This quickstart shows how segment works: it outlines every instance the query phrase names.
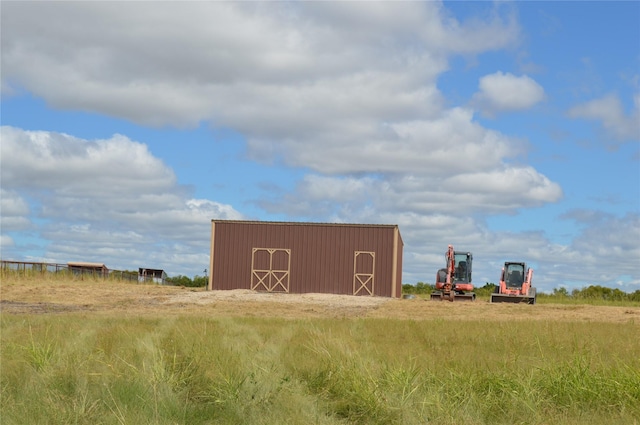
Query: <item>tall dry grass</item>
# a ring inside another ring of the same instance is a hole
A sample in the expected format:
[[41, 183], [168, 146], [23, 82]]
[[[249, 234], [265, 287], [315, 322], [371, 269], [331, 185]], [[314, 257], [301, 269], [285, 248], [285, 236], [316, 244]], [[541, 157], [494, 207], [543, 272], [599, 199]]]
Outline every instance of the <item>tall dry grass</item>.
[[324, 319], [290, 320], [271, 318], [141, 317], [78, 313], [58, 315], [1, 315], [0, 405], [3, 424], [418, 424], [600, 424], [637, 423], [640, 416], [640, 345], [637, 325], [622, 326], [606, 323], [517, 322], [511, 323], [436, 320], [432, 322], [384, 319]]

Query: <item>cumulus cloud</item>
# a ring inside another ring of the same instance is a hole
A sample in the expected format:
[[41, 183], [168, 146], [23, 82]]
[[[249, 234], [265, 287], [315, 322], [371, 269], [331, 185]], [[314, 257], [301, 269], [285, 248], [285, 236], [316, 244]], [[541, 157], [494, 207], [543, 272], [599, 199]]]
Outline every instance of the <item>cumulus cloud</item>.
[[[621, 217], [604, 212], [594, 213], [593, 211], [573, 210], [563, 216], [566, 220], [574, 220], [583, 226], [583, 230], [580, 236], [574, 239], [571, 248], [577, 253], [576, 258], [584, 269], [583, 273], [591, 277], [594, 282], [609, 282], [614, 283], [620, 276], [624, 276], [629, 289], [640, 284], [640, 271], [637, 264], [640, 259], [640, 247], [637, 243], [640, 239], [640, 215], [636, 212], [630, 212]], [[575, 272], [572, 277], [575, 281], [579, 281], [582, 277]]]
[[126, 136], [115, 135], [109, 140], [87, 141], [69, 135], [44, 131], [26, 131], [4, 125], [1, 129], [3, 164], [1, 174], [3, 183], [6, 187], [21, 188], [36, 188], [42, 190], [54, 190], [77, 197], [86, 196], [98, 192], [110, 201], [121, 197], [121, 192], [132, 191], [154, 193], [160, 189], [176, 185], [176, 180], [172, 171], [159, 159], [152, 156], [146, 145], [131, 141]]
[[262, 201], [260, 206], [273, 213], [283, 213], [293, 211], [298, 215], [316, 219], [335, 214], [336, 218], [357, 215], [360, 210], [372, 209], [382, 215], [393, 212], [399, 214], [406, 212], [429, 215], [435, 213], [444, 213], [456, 216], [475, 214], [515, 213], [519, 208], [534, 207], [560, 200], [563, 195], [562, 187], [530, 167], [519, 167], [503, 165], [486, 172], [454, 172], [450, 176], [406, 173], [378, 178], [369, 176], [359, 177], [328, 177], [308, 174], [297, 186], [294, 191], [271, 201]]
[[543, 87], [539, 85], [536, 81], [526, 75], [516, 76], [510, 73], [504, 73], [500, 71], [493, 74], [487, 75], [481, 78], [479, 84], [479, 90], [472, 98], [471, 104], [483, 114], [491, 117], [497, 113], [529, 109], [544, 99], [545, 95]]
[[[30, 226], [42, 239], [56, 241], [48, 247], [47, 257], [67, 261], [70, 257], [102, 260], [101, 256], [108, 256], [123, 266], [130, 265], [131, 259], [144, 255], [173, 257], [177, 245], [194, 247], [205, 252], [208, 245], [209, 223], [213, 218], [240, 219], [244, 216], [231, 206], [210, 200], [190, 198], [188, 190], [177, 183], [173, 171], [150, 152], [145, 144], [133, 141], [122, 135], [103, 140], [86, 140], [59, 133], [43, 131], [27, 131], [4, 125], [1, 129], [2, 147], [2, 232], [7, 241], [15, 242], [10, 233]], [[32, 225], [32, 211], [35, 207], [43, 224]], [[179, 261], [187, 269], [186, 261]]]
[[[455, 54], [471, 55], [512, 45], [518, 42], [520, 29], [514, 14], [504, 5], [496, 5], [484, 19], [455, 20], [439, 2], [376, 3], [365, 6], [346, 3], [250, 3], [130, 4], [124, 9], [108, 2], [53, 3], [31, 4], [9, 4], [3, 10], [3, 80], [23, 86], [56, 107], [95, 111], [149, 125], [193, 126], [204, 120], [217, 127], [231, 128], [245, 136], [248, 158], [266, 163], [276, 160], [321, 174], [334, 176], [389, 175], [411, 173], [428, 185], [437, 184], [436, 176], [464, 173], [489, 173], [503, 167], [502, 160], [522, 154], [525, 149], [516, 141], [476, 124], [471, 109], [445, 107], [445, 102], [436, 85], [438, 76], [448, 67], [448, 58]], [[160, 166], [147, 165], [155, 174], [146, 173], [140, 184], [170, 184], [160, 180], [175, 178]], [[59, 208], [70, 208], [72, 200], [58, 199]], [[132, 178], [131, 171], [124, 170], [123, 181]], [[137, 155], [144, 155], [145, 146], [137, 146]], [[113, 155], [120, 154], [113, 140]], [[151, 196], [150, 202], [167, 202]]]
[[614, 94], [610, 94], [601, 98], [592, 100], [575, 106], [568, 111], [568, 115], [573, 118], [589, 119], [600, 122], [608, 139], [607, 144], [612, 145], [616, 145], [622, 142], [640, 140], [640, 93], [636, 93], [633, 98], [634, 102], [634, 106], [632, 110], [629, 114], [625, 113], [624, 108], [618, 96]]
[[6, 190], [3, 187], [0, 191], [0, 211], [2, 218], [0, 226], [3, 232], [24, 230], [30, 227], [31, 222], [29, 218], [30, 209], [26, 201], [14, 191]]
[[7, 235], [0, 235], [0, 247], [4, 249], [11, 247], [15, 245], [14, 239]]
[[[109, 3], [41, 4], [49, 13], [32, 13], [34, 5], [8, 5], [2, 16], [12, 16], [5, 23], [3, 79], [15, 81], [58, 107], [88, 109], [152, 125], [194, 125], [206, 119], [216, 126], [232, 128], [246, 138], [248, 158], [258, 161], [282, 160], [285, 164], [332, 176], [342, 175], [342, 184], [367, 174], [391, 176], [408, 173], [432, 192], [443, 175], [474, 174], [486, 176], [504, 168], [503, 160], [520, 155], [526, 150], [519, 142], [475, 123], [472, 109], [448, 108], [436, 84], [438, 76], [448, 68], [448, 57], [457, 54], [476, 54], [517, 44], [520, 30], [514, 14], [506, 5], [495, 5], [483, 19], [457, 20], [438, 2], [375, 3], [362, 7], [356, 4], [323, 2], [281, 3], [193, 3], [187, 5], [135, 3], [124, 9]], [[486, 90], [497, 103], [496, 85], [512, 83], [522, 95], [536, 83], [526, 77], [518, 78], [504, 74]], [[403, 189], [402, 177], [395, 177], [387, 191]], [[65, 26], [72, 18], [74, 31]], [[340, 201], [339, 197], [329, 195], [328, 200]], [[75, 37], [78, 32], [92, 36]], [[555, 199], [542, 194], [541, 199]]]
[[[228, 3], [224, 2], [179, 4], [138, 2], [123, 8], [108, 2], [67, 3], [53, 2], [40, 4], [8, 4], [3, 9], [3, 81], [21, 85], [56, 107], [95, 111], [149, 125], [193, 126], [205, 120], [240, 132], [249, 139], [250, 157], [268, 160], [280, 154], [293, 165], [309, 160], [304, 153], [318, 150], [318, 145], [348, 145], [361, 151], [371, 142], [377, 142], [382, 150], [395, 150], [396, 143], [381, 122], [395, 124], [438, 117], [445, 102], [436, 86], [437, 76], [447, 68], [447, 58], [454, 53], [474, 54], [514, 44], [520, 31], [514, 16], [497, 8], [487, 19], [458, 22], [437, 2], [380, 3], [363, 6], [345, 3]], [[330, 163], [330, 153], [321, 158]]]

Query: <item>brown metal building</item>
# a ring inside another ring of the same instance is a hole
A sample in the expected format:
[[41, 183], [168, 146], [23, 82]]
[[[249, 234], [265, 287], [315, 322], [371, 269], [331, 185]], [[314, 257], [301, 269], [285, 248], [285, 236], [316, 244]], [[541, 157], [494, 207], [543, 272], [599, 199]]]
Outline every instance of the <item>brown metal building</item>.
[[212, 220], [209, 286], [209, 290], [247, 289], [268, 292], [305, 293], [324, 293], [396, 297], [401, 297], [401, 287], [403, 243], [397, 225], [340, 224]]

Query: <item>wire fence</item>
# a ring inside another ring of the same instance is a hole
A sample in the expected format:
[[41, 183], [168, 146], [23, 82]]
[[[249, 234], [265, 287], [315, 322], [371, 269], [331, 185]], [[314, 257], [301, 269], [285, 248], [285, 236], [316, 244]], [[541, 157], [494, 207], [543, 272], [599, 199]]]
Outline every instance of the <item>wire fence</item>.
[[19, 275], [52, 274], [63, 276], [72, 276], [82, 278], [100, 279], [111, 280], [120, 280], [140, 282], [146, 282], [151, 280], [147, 278], [139, 276], [138, 272], [115, 270], [111, 270], [105, 267], [97, 267], [52, 263], [11, 261], [7, 260], [0, 260], [0, 269], [3, 274], [10, 273], [15, 273]]

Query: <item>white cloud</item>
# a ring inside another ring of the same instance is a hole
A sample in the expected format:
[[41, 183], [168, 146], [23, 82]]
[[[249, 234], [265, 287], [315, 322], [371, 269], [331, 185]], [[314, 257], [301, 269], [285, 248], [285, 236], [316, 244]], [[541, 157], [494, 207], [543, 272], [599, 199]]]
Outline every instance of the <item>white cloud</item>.
[[59, 194], [74, 197], [79, 197], [98, 192], [110, 201], [120, 198], [123, 191], [133, 191], [153, 193], [159, 189], [176, 185], [174, 173], [158, 159], [152, 156], [144, 144], [134, 142], [121, 135], [115, 135], [109, 140], [86, 141], [64, 134], [41, 131], [25, 131], [4, 125], [0, 130], [2, 139], [2, 157], [4, 165], [1, 172], [4, 187], [46, 190], [56, 190]]
[[562, 190], [558, 184], [553, 182], [530, 167], [504, 167], [504, 169], [498, 169], [485, 173], [472, 173], [455, 176], [446, 181], [444, 187], [450, 191], [466, 192], [472, 194], [485, 194], [492, 197], [493, 202], [501, 203], [503, 207], [510, 207], [504, 203], [513, 203], [511, 208], [518, 208], [533, 203], [554, 202], [558, 201], [562, 195]]
[[[106, 2], [69, 3], [59, 2], [38, 4], [7, 4], [3, 9], [3, 81], [23, 86], [55, 107], [96, 111], [150, 125], [193, 126], [206, 119], [218, 126], [232, 128], [248, 137], [253, 158], [284, 152], [291, 163], [305, 159], [303, 153], [318, 144], [349, 142], [355, 149], [376, 140], [393, 149], [378, 123], [382, 121], [392, 124], [437, 117], [444, 103], [435, 85], [438, 75], [447, 68], [447, 57], [455, 53], [473, 54], [514, 44], [520, 31], [513, 16], [497, 9], [486, 19], [459, 23], [437, 2], [358, 4], [322, 2], [278, 3], [167, 3], [135, 3], [124, 6]], [[274, 142], [280, 149], [271, 149]]]
[[481, 77], [479, 85], [479, 91], [473, 97], [471, 103], [474, 107], [480, 110], [484, 115], [491, 116], [497, 113], [522, 110], [528, 109], [540, 102], [545, 98], [544, 89], [537, 82], [526, 75], [516, 76], [510, 73], [499, 72]]
[[584, 280], [587, 275], [594, 285], [603, 282], [614, 284], [620, 276], [626, 276], [629, 287], [640, 285], [640, 247], [637, 243], [640, 239], [640, 214], [632, 212], [620, 217], [604, 213], [594, 214], [590, 212], [572, 211], [564, 217], [575, 220], [585, 226], [581, 235], [574, 239], [571, 248], [576, 254], [574, 264], [575, 268], [566, 267], [573, 281]]
[[3, 187], [0, 191], [0, 229], [4, 232], [17, 231], [29, 228], [31, 223], [28, 217], [30, 211], [27, 202], [14, 191], [6, 190]]
[[255, 158], [276, 155], [284, 156], [291, 166], [306, 167], [327, 174], [368, 173], [411, 173], [437, 175], [448, 173], [487, 171], [500, 165], [504, 158], [514, 157], [525, 152], [525, 147], [520, 141], [509, 138], [495, 131], [485, 129], [474, 121], [472, 111], [464, 108], [452, 108], [426, 119], [380, 124], [371, 123], [363, 127], [348, 129], [343, 132], [329, 128], [310, 133], [303, 141], [296, 139], [281, 139], [249, 138], [248, 143], [251, 150], [257, 153]]
[[[176, 244], [207, 252], [210, 219], [242, 219], [242, 215], [231, 206], [210, 200], [190, 198], [187, 190], [177, 184], [173, 171], [151, 153], [145, 145], [120, 135], [105, 140], [89, 141], [58, 133], [42, 131], [26, 131], [5, 125], [1, 128], [2, 148], [2, 232], [8, 243], [17, 240], [5, 233], [32, 227], [40, 238], [53, 241], [45, 256], [65, 262], [71, 259], [90, 256], [89, 260], [105, 261], [98, 257], [107, 256], [124, 267], [130, 265], [132, 260], [141, 256], [164, 258], [171, 256]], [[28, 207], [30, 203], [36, 206], [41, 223], [36, 226], [31, 224], [33, 208]], [[178, 263], [187, 270], [190, 266], [186, 260]]]
[[4, 248], [5, 249], [9, 247], [13, 247], [15, 244], [14, 239], [7, 235], [0, 235], [0, 248]]
[[626, 115], [623, 106], [618, 96], [613, 94], [578, 105], [570, 109], [568, 113], [570, 117], [588, 119], [598, 121], [602, 124], [607, 135], [615, 140], [613, 142], [609, 141], [606, 143], [615, 145], [620, 142], [640, 140], [640, 93], [635, 93], [633, 98], [634, 102], [634, 107], [630, 114]]
[[[355, 180], [366, 174], [391, 176], [408, 173], [427, 186], [438, 185], [442, 175], [490, 173], [503, 168], [504, 160], [521, 154], [526, 149], [518, 142], [474, 123], [471, 109], [447, 108], [436, 85], [438, 76], [447, 69], [449, 56], [456, 54], [472, 55], [512, 45], [518, 42], [520, 28], [508, 5], [496, 5], [485, 18], [458, 22], [437, 2], [414, 2], [363, 4], [313, 2], [260, 4], [250, 3], [135, 3], [122, 7], [107, 2], [91, 3], [55, 3], [37, 4], [9, 4], [3, 10], [3, 80], [19, 83], [54, 106], [95, 111], [147, 124], [189, 126], [206, 120], [218, 127], [231, 128], [246, 137], [249, 158], [266, 162], [280, 159], [286, 164], [327, 175], [353, 175]], [[167, 186], [175, 177], [160, 164], [148, 163], [138, 184]], [[61, 211], [73, 208], [76, 197], [59, 198], [49, 206]], [[71, 182], [68, 190], [90, 189], [86, 182]], [[146, 201], [168, 204], [150, 189]], [[404, 189], [399, 177], [390, 186], [391, 192]], [[114, 157], [124, 154], [114, 141], [110, 143]], [[105, 157], [101, 143], [95, 146], [96, 156]], [[145, 158], [144, 145], [136, 145], [137, 154]], [[123, 170], [123, 180], [134, 178], [129, 170]], [[82, 168], [83, 158], [69, 167]], [[335, 193], [326, 199], [340, 200]], [[121, 146], [130, 146], [125, 136]], [[97, 175], [89, 181], [100, 184]]]

